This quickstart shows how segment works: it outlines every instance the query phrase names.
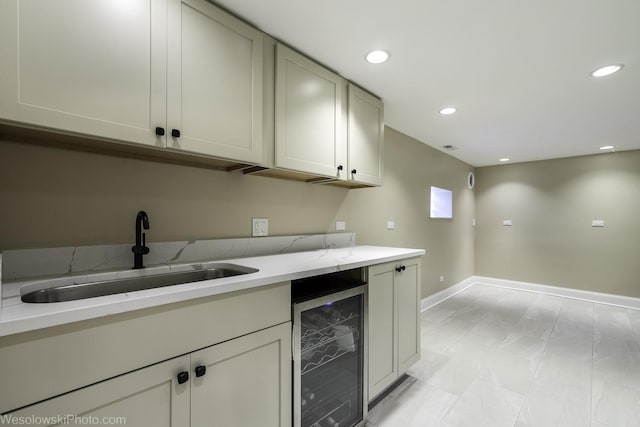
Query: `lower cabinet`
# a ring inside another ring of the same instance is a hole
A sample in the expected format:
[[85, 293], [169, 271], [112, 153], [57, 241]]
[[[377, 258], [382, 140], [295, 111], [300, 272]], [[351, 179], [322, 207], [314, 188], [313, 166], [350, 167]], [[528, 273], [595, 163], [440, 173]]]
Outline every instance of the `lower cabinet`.
[[[191, 372], [196, 375], [191, 382], [191, 426], [252, 427], [258, 426], [273, 427], [291, 427], [291, 322], [284, 324], [229, 341], [191, 354]], [[199, 371], [207, 370], [204, 375], [197, 377]]]
[[369, 309], [368, 315], [369, 323], [369, 363], [368, 392], [369, 402], [373, 399], [405, 373], [420, 357], [420, 263], [419, 257], [395, 262], [375, 265], [368, 268], [369, 293], [368, 297]]
[[189, 426], [189, 403], [190, 383], [178, 384], [177, 374], [189, 366], [189, 355], [161, 363], [109, 380], [24, 408], [5, 417], [8, 425], [87, 425], [93, 424], [102, 425], [128, 425], [144, 427]]
[[291, 323], [287, 322], [111, 379], [22, 409], [4, 416], [2, 424], [11, 425], [129, 425], [139, 427], [237, 426], [242, 427], [266, 426], [271, 427], [289, 427], [291, 423], [291, 370], [290, 351]]

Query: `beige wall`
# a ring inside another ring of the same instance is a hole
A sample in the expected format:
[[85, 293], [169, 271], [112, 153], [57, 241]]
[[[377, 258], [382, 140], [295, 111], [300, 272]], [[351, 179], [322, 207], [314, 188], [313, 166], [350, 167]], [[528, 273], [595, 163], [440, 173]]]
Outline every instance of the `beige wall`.
[[[383, 187], [353, 190], [197, 168], [0, 141], [0, 250], [10, 249], [133, 242], [133, 219], [139, 208], [149, 212], [151, 223], [149, 241], [162, 241], [249, 236], [252, 216], [269, 217], [271, 235], [323, 233], [334, 231], [335, 220], [347, 221], [347, 231], [357, 232], [358, 243], [424, 248], [429, 252], [423, 259], [423, 296], [427, 296], [474, 274], [640, 297], [640, 220], [640, 151], [479, 168], [475, 193], [466, 188], [466, 173], [474, 168], [392, 129], [386, 127], [385, 150], [385, 182]], [[432, 185], [454, 190], [454, 220], [430, 220], [428, 189]], [[591, 228], [591, 219], [605, 219], [605, 228]], [[513, 227], [502, 227], [502, 219], [513, 219]], [[386, 222], [395, 220], [396, 230], [386, 230]], [[479, 221], [475, 231], [470, 222], [475, 215]]]
[[[466, 164], [390, 128], [385, 128], [385, 168], [384, 185], [379, 188], [352, 190], [348, 193], [336, 217], [347, 222], [347, 227], [357, 233], [358, 243], [424, 248], [428, 251], [422, 262], [423, 279], [422, 292], [424, 297], [474, 275], [474, 230], [471, 223], [475, 210], [474, 191], [467, 188], [467, 174], [474, 169]], [[429, 190], [432, 185], [453, 190], [453, 219], [429, 219]], [[395, 230], [386, 230], [386, 224], [390, 220], [395, 222]], [[445, 276], [445, 282], [438, 281], [440, 274]]]
[[[640, 150], [572, 158], [481, 168], [477, 170], [476, 204], [478, 223], [476, 233], [476, 274], [480, 275], [637, 297], [640, 296]], [[607, 221], [605, 228], [591, 228], [591, 222], [594, 218]], [[502, 219], [513, 219], [513, 227], [502, 227]]]
[[[347, 231], [356, 232], [358, 243], [423, 248], [429, 251], [423, 262], [423, 295], [428, 295], [473, 274], [473, 232], [470, 223], [474, 208], [473, 192], [465, 188], [469, 166], [400, 133], [387, 128], [385, 156], [386, 166], [385, 185], [380, 188], [354, 190], [168, 164], [0, 141], [0, 250], [12, 249], [134, 242], [134, 216], [139, 209], [148, 211], [151, 228], [147, 234], [148, 241], [167, 241], [250, 236], [252, 217], [268, 217], [271, 235], [308, 234], [335, 231], [335, 219], [347, 220]], [[454, 219], [433, 221], [428, 218], [428, 189], [431, 184], [454, 190]], [[386, 231], [386, 220], [396, 220], [396, 231]], [[445, 274], [445, 283], [439, 283], [436, 277]]]
[[149, 241], [167, 241], [238, 237], [246, 237], [251, 234], [251, 217], [265, 217], [270, 219], [270, 235], [327, 233], [337, 210], [349, 191], [345, 189], [198, 168], [50, 148], [25, 144], [0, 142], [0, 249], [32, 248], [133, 242], [135, 214], [142, 209], [149, 214], [151, 229], [146, 233]]

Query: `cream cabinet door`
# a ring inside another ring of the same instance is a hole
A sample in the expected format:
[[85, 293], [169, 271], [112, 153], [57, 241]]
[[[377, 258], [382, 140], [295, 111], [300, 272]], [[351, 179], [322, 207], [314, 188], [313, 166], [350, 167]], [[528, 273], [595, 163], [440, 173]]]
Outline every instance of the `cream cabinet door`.
[[205, 426], [236, 427], [291, 427], [291, 322], [282, 324], [234, 339], [191, 354], [192, 374], [200, 371], [201, 377], [194, 376], [191, 393], [191, 425], [195, 427]]
[[302, 55], [279, 43], [276, 48], [276, 86], [275, 90], [276, 114], [275, 158], [277, 167], [321, 176], [342, 178], [346, 177], [346, 131], [343, 125], [343, 79], [339, 76]]
[[368, 392], [369, 402], [400, 377], [420, 358], [420, 312], [419, 307], [421, 294], [420, 289], [420, 275], [421, 271], [419, 257], [368, 267], [369, 305], [369, 388]]
[[3, 0], [0, 6], [0, 120], [40, 126], [53, 129], [160, 147], [165, 147], [165, 139], [155, 133], [156, 126], [163, 126], [166, 121], [166, 0], [130, 0], [124, 1], [102, 0]]
[[35, 426], [70, 425], [127, 425], [139, 427], [189, 427], [189, 417], [190, 385], [189, 381], [179, 385], [177, 378], [178, 374], [187, 370], [189, 363], [189, 356], [183, 356], [72, 392], [22, 409], [16, 412], [5, 415], [3, 425], [31, 425]]
[[418, 258], [410, 260], [401, 261], [401, 271], [396, 273], [396, 283], [398, 307], [398, 370], [400, 376], [404, 373], [416, 362], [420, 359], [420, 301], [421, 297], [420, 280], [420, 266]]
[[380, 264], [368, 268], [368, 298], [369, 310], [368, 314], [369, 324], [369, 359], [368, 396], [370, 401], [398, 378], [398, 365], [397, 360], [398, 348], [397, 341], [398, 335], [397, 331], [398, 325], [396, 314], [398, 303], [394, 283], [394, 264]]
[[366, 92], [353, 84], [349, 84], [348, 121], [348, 179], [366, 184], [381, 185], [383, 176], [384, 113], [383, 104], [381, 100]]
[[168, 55], [168, 73], [167, 148], [254, 163], [262, 162], [263, 34], [204, 0], [169, 0]]

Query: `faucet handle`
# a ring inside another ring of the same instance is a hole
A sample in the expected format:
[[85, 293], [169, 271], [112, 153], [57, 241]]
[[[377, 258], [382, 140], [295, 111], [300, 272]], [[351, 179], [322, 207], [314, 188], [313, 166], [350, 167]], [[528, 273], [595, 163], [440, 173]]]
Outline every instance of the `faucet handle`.
[[146, 248], [146, 233], [142, 233], [142, 246], [141, 250], [142, 254], [148, 254], [150, 250], [147, 246]]

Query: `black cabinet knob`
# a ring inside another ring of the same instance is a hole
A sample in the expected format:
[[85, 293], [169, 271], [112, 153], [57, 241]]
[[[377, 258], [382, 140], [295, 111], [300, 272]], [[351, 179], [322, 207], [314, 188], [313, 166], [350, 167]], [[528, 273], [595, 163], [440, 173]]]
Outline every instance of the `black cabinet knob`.
[[183, 371], [183, 372], [178, 373], [177, 378], [178, 384], [183, 384], [189, 380], [189, 374], [187, 371]]
[[405, 265], [401, 265], [401, 270], [404, 271], [405, 271], [406, 267]]
[[351, 172], [351, 174], [355, 175], [357, 172], [357, 170], [356, 169], [352, 169]]
[[395, 271], [398, 272], [404, 271], [407, 268], [403, 265], [401, 265], [396, 267], [395, 266]]
[[337, 168], [338, 171], [342, 171], [344, 169], [343, 166], [344, 165], [339, 165]]
[[176, 137], [176, 138], [180, 137], [181, 133], [180, 134], [180, 130], [176, 129], [172, 129], [171, 134], [172, 137]]
[[161, 136], [165, 135], [165, 129], [162, 127], [156, 127], [155, 130], [156, 135]]
[[206, 373], [206, 366], [200, 365], [195, 368], [195, 373], [196, 377], [201, 377], [205, 375]]

